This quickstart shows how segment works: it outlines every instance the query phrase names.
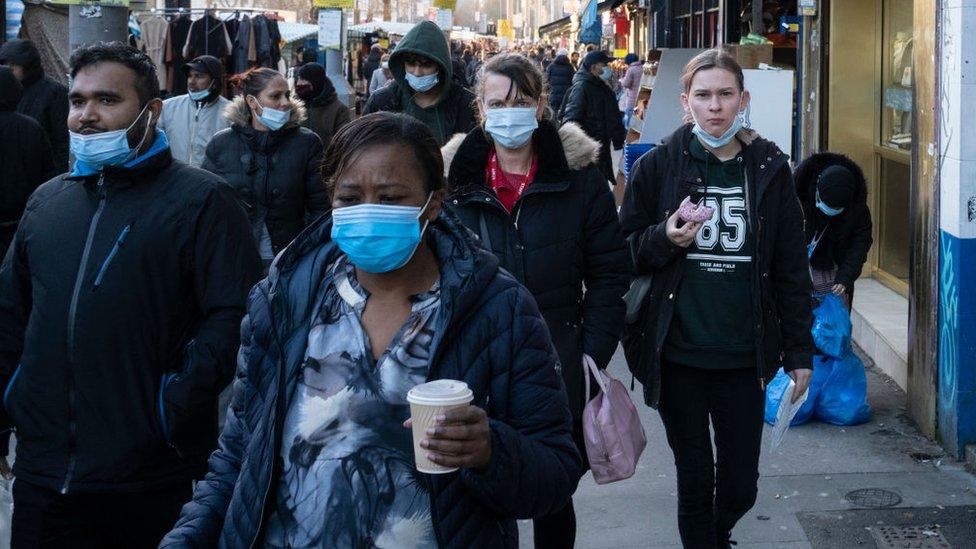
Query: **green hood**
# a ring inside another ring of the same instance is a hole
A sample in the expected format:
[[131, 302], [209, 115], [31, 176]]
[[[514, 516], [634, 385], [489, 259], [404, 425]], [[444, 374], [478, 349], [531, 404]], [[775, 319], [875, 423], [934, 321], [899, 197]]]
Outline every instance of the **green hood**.
[[449, 93], [452, 80], [452, 64], [449, 45], [443, 31], [434, 23], [430, 21], [422, 21], [407, 33], [399, 42], [390, 57], [389, 66], [395, 80], [403, 90], [410, 90], [409, 86], [406, 82], [403, 56], [408, 53], [418, 54], [431, 59], [439, 65], [439, 84], [441, 92], [438, 102], [442, 101]]

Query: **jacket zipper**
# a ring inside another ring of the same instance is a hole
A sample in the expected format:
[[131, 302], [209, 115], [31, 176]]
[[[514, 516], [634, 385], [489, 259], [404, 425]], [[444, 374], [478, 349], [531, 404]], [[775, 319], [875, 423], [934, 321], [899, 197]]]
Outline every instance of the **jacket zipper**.
[[124, 244], [126, 238], [131, 229], [131, 225], [126, 225], [120, 233], [113, 247], [103, 263], [96, 277], [94, 284], [94, 288], [97, 289], [100, 285], [106, 272], [108, 267]]
[[68, 369], [66, 379], [68, 391], [68, 411], [69, 427], [68, 450], [68, 462], [64, 480], [60, 492], [67, 495], [76, 464], [75, 448], [76, 424], [74, 415], [75, 395], [75, 390], [72, 366], [74, 362], [75, 340], [75, 328], [78, 302], [82, 285], [96, 230], [106, 202], [106, 194], [104, 186], [104, 174], [101, 174], [97, 184], [98, 206], [91, 220], [69, 306], [67, 333]]
[[194, 150], [195, 136], [198, 128], [199, 114], [203, 107], [203, 102], [198, 102], [190, 135], [190, 139], [188, 143], [188, 153], [187, 158], [189, 163], [193, 166], [194, 158]]

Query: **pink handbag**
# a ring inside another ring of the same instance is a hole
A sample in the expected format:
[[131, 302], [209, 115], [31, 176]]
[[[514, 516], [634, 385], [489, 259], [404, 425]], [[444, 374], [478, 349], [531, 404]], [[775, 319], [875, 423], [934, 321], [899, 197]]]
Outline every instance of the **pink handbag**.
[[618, 380], [598, 368], [592, 358], [584, 354], [583, 359], [586, 395], [590, 395], [590, 375], [595, 378], [600, 389], [599, 393], [586, 404], [583, 413], [583, 431], [587, 455], [596, 484], [605, 484], [629, 478], [634, 474], [640, 456], [646, 445], [646, 437], [636, 409], [624, 385]]

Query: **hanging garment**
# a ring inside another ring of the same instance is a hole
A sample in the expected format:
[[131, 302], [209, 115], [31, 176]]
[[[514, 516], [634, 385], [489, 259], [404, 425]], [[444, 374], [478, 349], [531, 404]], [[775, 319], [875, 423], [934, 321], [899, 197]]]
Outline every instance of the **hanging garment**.
[[253, 53], [254, 35], [250, 18], [245, 15], [240, 22], [234, 40], [231, 57], [231, 72], [237, 74], [245, 72], [250, 67], [253, 60]]
[[277, 61], [273, 60], [272, 51], [272, 41], [269, 29], [269, 20], [263, 15], [258, 15], [252, 19], [252, 30], [254, 35], [256, 54], [256, 64], [263, 67], [276, 68]]
[[187, 94], [186, 76], [182, 69], [187, 60], [183, 54], [183, 48], [189, 34], [192, 23], [188, 16], [183, 15], [170, 23], [169, 28], [169, 36], [166, 47], [166, 58], [168, 79], [167, 88], [173, 95]]
[[226, 28], [223, 22], [212, 15], [208, 14], [192, 23], [183, 50], [184, 59], [192, 59], [200, 55], [209, 55], [221, 59], [230, 54], [232, 47]]
[[140, 38], [141, 48], [153, 62], [157, 70], [157, 78], [161, 90], [166, 89], [168, 84], [166, 60], [166, 41], [169, 29], [169, 25], [162, 16], [152, 16], [139, 24], [141, 34]]

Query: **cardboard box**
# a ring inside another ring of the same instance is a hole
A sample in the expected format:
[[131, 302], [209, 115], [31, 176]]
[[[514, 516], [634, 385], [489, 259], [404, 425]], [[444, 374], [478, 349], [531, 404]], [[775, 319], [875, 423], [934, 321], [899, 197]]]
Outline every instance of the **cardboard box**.
[[756, 45], [726, 44], [723, 49], [733, 56], [743, 69], [757, 69], [760, 63], [771, 64], [773, 59], [773, 48], [772, 44]]

